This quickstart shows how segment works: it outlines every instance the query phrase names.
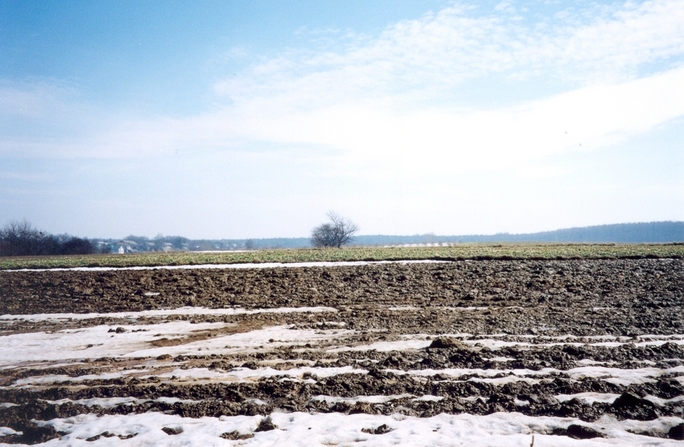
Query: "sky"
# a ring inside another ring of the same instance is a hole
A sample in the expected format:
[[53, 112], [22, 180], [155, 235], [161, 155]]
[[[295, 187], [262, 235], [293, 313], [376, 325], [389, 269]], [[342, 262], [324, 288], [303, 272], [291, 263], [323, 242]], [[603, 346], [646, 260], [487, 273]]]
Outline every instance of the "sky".
[[186, 1], [120, 0], [4, 0], [0, 2], [0, 225], [25, 218], [42, 230], [85, 237], [180, 235], [192, 238], [306, 237], [332, 210], [358, 224], [360, 234], [464, 234], [521, 233], [612, 223], [684, 220], [684, 1], [663, 0], [638, 2], [565, 1], [323, 0]]

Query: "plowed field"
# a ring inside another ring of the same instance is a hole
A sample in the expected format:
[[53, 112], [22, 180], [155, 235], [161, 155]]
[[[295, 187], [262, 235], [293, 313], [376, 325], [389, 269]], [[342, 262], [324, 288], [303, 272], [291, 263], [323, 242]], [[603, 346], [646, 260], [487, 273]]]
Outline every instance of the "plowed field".
[[446, 445], [680, 445], [684, 435], [684, 259], [605, 259], [601, 260], [500, 260], [372, 263], [266, 268], [166, 268], [0, 271], [0, 443], [63, 445]]

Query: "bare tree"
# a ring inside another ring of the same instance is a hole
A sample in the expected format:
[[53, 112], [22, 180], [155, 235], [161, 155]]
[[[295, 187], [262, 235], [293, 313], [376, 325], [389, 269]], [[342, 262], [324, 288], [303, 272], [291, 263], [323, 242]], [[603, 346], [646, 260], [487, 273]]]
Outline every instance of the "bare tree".
[[343, 218], [331, 210], [327, 215], [330, 219], [330, 223], [325, 223], [313, 229], [311, 238], [311, 242], [314, 247], [335, 247], [339, 248], [353, 240], [353, 235], [358, 231], [358, 227], [351, 221]]
[[15, 256], [38, 255], [43, 254], [53, 243], [52, 238], [47, 234], [33, 227], [29, 221], [25, 220], [19, 221], [10, 221], [0, 232], [0, 255], [7, 256]]
[[0, 229], [0, 256], [19, 256], [52, 255], [86, 254], [95, 253], [95, 247], [91, 242], [86, 239], [77, 238], [67, 235], [55, 236], [37, 229], [28, 221], [24, 219], [21, 221], [10, 221], [4, 228]]

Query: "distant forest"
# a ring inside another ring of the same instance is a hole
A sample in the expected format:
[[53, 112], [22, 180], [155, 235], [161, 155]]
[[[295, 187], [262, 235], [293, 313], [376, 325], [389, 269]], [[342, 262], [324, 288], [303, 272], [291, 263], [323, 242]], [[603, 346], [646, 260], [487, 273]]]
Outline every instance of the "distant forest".
[[[601, 243], [661, 243], [684, 242], [684, 222], [667, 222], [631, 223], [572, 228], [545, 232], [521, 234], [502, 233], [491, 235], [474, 235], [444, 236], [429, 234], [406, 236], [378, 235], [362, 235], [354, 237], [351, 246], [373, 246], [456, 243], [512, 243], [516, 242]], [[121, 240], [111, 239], [90, 239], [104, 252], [184, 251], [244, 250], [274, 248], [298, 248], [311, 247], [310, 238], [277, 238], [201, 240], [194, 240], [178, 236], [159, 236], [152, 239], [145, 237], [131, 235]]]

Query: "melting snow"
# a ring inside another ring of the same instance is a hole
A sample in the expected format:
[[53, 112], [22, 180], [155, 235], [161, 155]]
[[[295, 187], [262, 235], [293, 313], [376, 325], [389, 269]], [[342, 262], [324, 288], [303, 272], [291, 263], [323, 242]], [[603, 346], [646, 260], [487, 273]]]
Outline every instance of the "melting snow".
[[329, 403], [346, 403], [350, 404], [363, 403], [384, 403], [399, 399], [411, 398], [415, 397], [410, 394], [402, 394], [400, 395], [390, 395], [386, 396], [384, 395], [362, 396], [350, 397], [328, 396], [320, 395], [312, 397], [311, 400], [318, 401], [323, 401]]
[[112, 267], [83, 267], [61, 268], [35, 269], [24, 269], [2, 270], [6, 272], [31, 272], [54, 271], [102, 271], [135, 270], [158, 270], [201, 269], [255, 269], [278, 268], [328, 267], [349, 266], [384, 264], [412, 264], [435, 263], [445, 263], [453, 261], [427, 260], [386, 260], [384, 261], [352, 261], [318, 262], [278, 263], [252, 263], [218, 264], [182, 265], [152, 266]]
[[[274, 347], [282, 345], [302, 345], [310, 342], [339, 337], [354, 332], [347, 330], [327, 330], [293, 329], [289, 326], [275, 326], [247, 332], [225, 335], [220, 335], [221, 329], [230, 332], [235, 325], [224, 323], [193, 323], [186, 321], [174, 321], [158, 324], [121, 326], [127, 331], [122, 333], [110, 332], [113, 326], [103, 325], [79, 329], [70, 329], [49, 333], [44, 332], [15, 334], [0, 337], [0, 366], [10, 366], [29, 362], [108, 357], [155, 357], [166, 354], [172, 355], [213, 354], [225, 354], [257, 349], [267, 345]], [[216, 336], [192, 342], [185, 337], [212, 330]], [[153, 347], [152, 342], [172, 345]]]
[[90, 398], [73, 400], [71, 399], [62, 399], [54, 401], [49, 400], [45, 401], [50, 404], [59, 405], [67, 403], [71, 403], [90, 407], [94, 406], [98, 406], [109, 409], [120, 405], [139, 404], [150, 402], [157, 402], [169, 404], [179, 403], [194, 404], [202, 403], [204, 401], [196, 400], [184, 399], [169, 397], [162, 397], [155, 399], [141, 399], [133, 397], [113, 397], [109, 398]]
[[564, 394], [560, 395], [556, 395], [555, 398], [560, 402], [565, 402], [576, 398], [579, 400], [591, 405], [595, 402], [612, 404], [620, 395], [618, 394], [606, 393], [602, 393], [587, 392], [583, 393], [580, 393], [568, 395]]
[[214, 309], [198, 307], [179, 307], [181, 308], [130, 312], [94, 313], [81, 314], [69, 313], [35, 314], [17, 315], [4, 315], [0, 316], [0, 320], [50, 321], [51, 320], [79, 320], [100, 318], [123, 319], [128, 319], [135, 320], [145, 317], [165, 317], [177, 315], [182, 315], [186, 316], [195, 315], [237, 315], [267, 313], [295, 313], [299, 312], [306, 313], [337, 312], [337, 309], [329, 307], [312, 307], [282, 308], [262, 309], [226, 308], [220, 308]]
[[[250, 446], [276, 445], [285, 447], [296, 446], [345, 445], [362, 446], [445, 446], [460, 445], [529, 447], [534, 435], [535, 445], [572, 446], [645, 446], [674, 447], [682, 445], [679, 441], [636, 435], [627, 430], [666, 433], [669, 428], [682, 422], [680, 418], [670, 417], [647, 421], [621, 421], [605, 416], [592, 424], [569, 418], [545, 417], [530, 417], [517, 413], [496, 413], [486, 416], [441, 414], [430, 418], [418, 418], [396, 415], [341, 414], [275, 413], [270, 415], [277, 429], [263, 432], [254, 432], [262, 416], [248, 416], [187, 418], [159, 413], [145, 413], [133, 415], [107, 415], [99, 417], [92, 414], [53, 420], [46, 424], [68, 434], [60, 439], [51, 440], [48, 445], [56, 447], [92, 444], [84, 440], [108, 431], [115, 437], [101, 438], [91, 445], [108, 446], [172, 445], [185, 447], [231, 445], [219, 437], [223, 433], [237, 431], [242, 434], [254, 434], [253, 438], [241, 441], [239, 445]], [[579, 441], [566, 437], [549, 435], [552, 430], [578, 423], [591, 427], [605, 434], [608, 438], [598, 438]], [[382, 435], [365, 434], [362, 429], [374, 429], [384, 424], [392, 430]], [[165, 427], [183, 429], [181, 433], [171, 437], [161, 430]], [[129, 439], [120, 439], [115, 435], [125, 436], [136, 435]]]

